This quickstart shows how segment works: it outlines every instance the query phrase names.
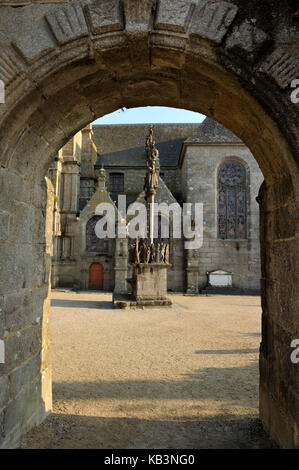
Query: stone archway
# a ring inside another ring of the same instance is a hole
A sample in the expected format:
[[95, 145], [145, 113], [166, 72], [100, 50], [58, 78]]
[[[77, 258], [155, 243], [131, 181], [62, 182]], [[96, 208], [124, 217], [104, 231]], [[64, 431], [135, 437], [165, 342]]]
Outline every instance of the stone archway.
[[72, 135], [97, 117], [122, 107], [153, 105], [174, 106], [202, 112], [230, 128], [251, 150], [263, 171], [265, 182], [259, 196], [261, 212], [263, 338], [260, 359], [260, 411], [264, 427], [282, 447], [299, 447], [299, 397], [298, 366], [290, 362], [290, 342], [299, 335], [298, 294], [298, 106], [290, 101], [292, 79], [298, 78], [298, 29], [297, 16], [290, 1], [258, 0], [218, 0], [75, 0], [59, 4], [24, 1], [14, 1], [23, 8], [0, 6], [0, 78], [5, 84], [5, 104], [0, 104], [0, 205], [1, 231], [0, 306], [5, 315], [0, 318], [0, 334], [5, 332], [6, 362], [2, 366], [0, 424], [3, 430], [1, 447], [12, 446], [29, 427], [40, 422], [51, 408], [51, 374], [48, 344], [48, 283], [50, 267], [50, 254], [47, 248], [50, 226], [46, 223], [47, 193], [43, 180], [51, 160]]

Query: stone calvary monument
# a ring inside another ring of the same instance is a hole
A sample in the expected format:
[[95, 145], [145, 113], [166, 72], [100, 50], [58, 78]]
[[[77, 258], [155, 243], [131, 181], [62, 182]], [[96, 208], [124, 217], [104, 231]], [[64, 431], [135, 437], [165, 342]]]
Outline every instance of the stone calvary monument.
[[[149, 134], [146, 140], [146, 175], [144, 179], [144, 187], [147, 217], [146, 238], [136, 238], [134, 243], [130, 246], [129, 257], [129, 261], [133, 268], [133, 273], [132, 278], [126, 279], [133, 289], [129, 301], [130, 306], [171, 306], [171, 301], [167, 297], [167, 269], [171, 266], [169, 263], [169, 243], [162, 240], [159, 230], [161, 227], [156, 227], [158, 236], [154, 238], [155, 226], [154, 201], [158, 186], [159, 176], [159, 153], [156, 147], [153, 138], [153, 126], [150, 126]], [[119, 305], [115, 297], [115, 302]]]

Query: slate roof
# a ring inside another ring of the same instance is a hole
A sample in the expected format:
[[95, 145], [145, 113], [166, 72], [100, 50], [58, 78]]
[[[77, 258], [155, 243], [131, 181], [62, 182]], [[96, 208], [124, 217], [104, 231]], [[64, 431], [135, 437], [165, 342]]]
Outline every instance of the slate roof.
[[[121, 124], [117, 125], [93, 125], [93, 140], [97, 148], [98, 156], [94, 167], [99, 168], [102, 164], [106, 167], [124, 167], [129, 166], [136, 167], [145, 166], [145, 142], [149, 129], [149, 124]], [[180, 155], [183, 143], [189, 144], [230, 143], [241, 143], [243, 142], [228, 129], [216, 121], [210, 118], [206, 118], [201, 124], [195, 123], [163, 124], [154, 124], [154, 140], [159, 151], [160, 167], [172, 167], [178, 165]]]
[[[155, 197], [155, 203], [162, 204], [160, 203], [165, 203], [169, 205], [178, 202], [167, 186], [160, 176], [159, 179], [157, 191]], [[133, 202], [140, 203], [144, 204], [145, 200], [145, 193], [143, 189], [142, 193], [141, 191], [137, 197], [138, 198], [135, 197]], [[129, 220], [133, 218], [133, 215], [128, 217]], [[172, 214], [169, 216], [172, 217]]]
[[[104, 167], [113, 166], [145, 166], [145, 143], [149, 128], [148, 124], [126, 124], [122, 125], [93, 125], [93, 140], [97, 148], [98, 156], [95, 166], [99, 168], [103, 163]], [[195, 123], [183, 123], [181, 124], [158, 124], [154, 125], [154, 139], [159, 152], [160, 166], [176, 166], [178, 163], [182, 145], [186, 139], [193, 134], [199, 125]]]
[[186, 144], [191, 143], [242, 143], [242, 140], [236, 136], [228, 129], [216, 121], [212, 119], [207, 117], [197, 129], [192, 136], [185, 140]]

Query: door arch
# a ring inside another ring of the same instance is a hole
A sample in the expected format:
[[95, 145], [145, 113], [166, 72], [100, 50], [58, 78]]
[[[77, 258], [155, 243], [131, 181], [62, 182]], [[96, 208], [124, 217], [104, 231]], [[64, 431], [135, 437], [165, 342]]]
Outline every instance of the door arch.
[[[299, 397], [298, 370], [290, 361], [290, 342], [299, 336], [298, 303], [298, 210], [299, 206], [298, 163], [298, 115], [296, 104], [291, 99], [291, 81], [297, 78], [296, 8], [287, 0], [280, 2], [267, 0], [268, 8], [256, 8], [257, 0], [242, 0], [185, 2], [174, 0], [171, 5], [165, 0], [123, 0], [110, 3], [114, 6], [106, 12], [108, 2], [89, 3], [80, 0], [60, 5], [39, 5], [39, 1], [21, 8], [1, 7], [0, 24], [0, 78], [5, 84], [5, 103], [0, 105], [0, 199], [1, 231], [0, 298], [8, 310], [15, 303], [16, 295], [22, 301], [28, 293], [38, 300], [27, 308], [42, 319], [40, 325], [21, 325], [20, 335], [13, 335], [14, 347], [18, 352], [5, 363], [5, 376], [21, 369], [33, 353], [40, 362], [40, 373], [34, 381], [24, 376], [18, 397], [8, 397], [3, 406], [19, 410], [20, 396], [28, 404], [5, 425], [4, 437], [0, 436], [0, 446], [7, 446], [30, 426], [40, 423], [51, 408], [51, 366], [49, 362], [47, 330], [49, 307], [48, 288], [51, 260], [51, 219], [46, 227], [47, 199], [44, 177], [59, 149], [77, 132], [96, 118], [120, 108], [153, 105], [178, 107], [200, 112], [218, 121], [243, 140], [258, 162], [266, 180], [258, 196], [261, 210], [260, 237], [261, 241], [263, 333], [260, 358], [260, 410], [264, 427], [279, 444], [285, 447], [299, 447]], [[23, 347], [27, 337], [38, 337], [38, 327], [40, 335], [31, 347]], [[24, 322], [33, 313], [24, 309]], [[269, 21], [269, 7], [275, 21]], [[22, 326], [28, 326], [25, 337]], [[34, 402], [29, 398], [33, 393], [36, 398]], [[5, 344], [13, 340], [8, 335]]]
[[104, 277], [103, 266], [101, 263], [94, 263], [90, 265], [89, 272], [89, 290], [103, 290]]

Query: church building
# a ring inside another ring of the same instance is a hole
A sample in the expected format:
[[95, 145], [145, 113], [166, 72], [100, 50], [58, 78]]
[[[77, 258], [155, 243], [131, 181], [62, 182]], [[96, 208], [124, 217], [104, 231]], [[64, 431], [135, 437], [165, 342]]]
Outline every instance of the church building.
[[[159, 124], [154, 125], [154, 138], [159, 154], [160, 176], [155, 202], [170, 204], [203, 203], [203, 243], [199, 249], [185, 249], [184, 238], [173, 238], [171, 229], [169, 236], [169, 264], [167, 285], [169, 291], [196, 294], [213, 285], [244, 293], [258, 292], [260, 287], [259, 208], [256, 200], [263, 176], [255, 159], [244, 143], [230, 131], [212, 119], [206, 118], [203, 123]], [[146, 170], [145, 151], [145, 142], [149, 126], [145, 124], [129, 125], [90, 125], [78, 132], [59, 152], [49, 171], [49, 175], [54, 187], [55, 201], [53, 224], [54, 246], [52, 262], [52, 287], [66, 287], [78, 290], [101, 290], [122, 293], [129, 293], [129, 285], [126, 280], [132, 274], [128, 257], [130, 238], [98, 238], [94, 228], [101, 216], [96, 214], [96, 207], [102, 202], [111, 203], [118, 215], [118, 195], [125, 195], [127, 209], [133, 202], [144, 202], [143, 184]]]

